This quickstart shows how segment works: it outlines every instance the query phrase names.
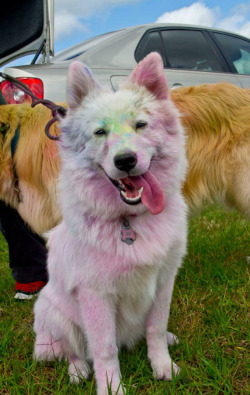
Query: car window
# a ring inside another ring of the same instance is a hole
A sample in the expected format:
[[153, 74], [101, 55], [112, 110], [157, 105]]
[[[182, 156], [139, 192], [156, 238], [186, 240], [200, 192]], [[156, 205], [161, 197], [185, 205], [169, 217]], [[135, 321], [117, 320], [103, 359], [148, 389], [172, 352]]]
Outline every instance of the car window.
[[219, 42], [221, 46], [223, 51], [232, 62], [235, 68], [237, 73], [242, 74], [246, 74], [250, 75], [250, 42], [246, 40], [240, 38], [225, 34], [217, 33], [213, 33]]
[[168, 67], [177, 69], [190, 70], [194, 70], [210, 72], [221, 72], [223, 71], [218, 58], [210, 44], [204, 36], [201, 31], [183, 30], [165, 30], [161, 32], [164, 44]]
[[150, 53], [153, 52], [158, 52], [161, 56], [165, 66], [165, 56], [163, 44], [161, 36], [159, 31], [151, 31], [143, 37], [136, 51], [135, 57], [138, 62], [141, 60]]

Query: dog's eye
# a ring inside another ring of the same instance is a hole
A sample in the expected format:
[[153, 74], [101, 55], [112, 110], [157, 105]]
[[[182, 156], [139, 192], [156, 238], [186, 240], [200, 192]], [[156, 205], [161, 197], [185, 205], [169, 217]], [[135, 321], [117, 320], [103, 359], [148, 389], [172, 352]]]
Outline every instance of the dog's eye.
[[108, 133], [103, 129], [97, 129], [94, 133], [95, 135], [100, 136], [106, 135]]
[[136, 123], [136, 130], [138, 129], [145, 128], [143, 127], [147, 126], [147, 122], [141, 121], [140, 121]]

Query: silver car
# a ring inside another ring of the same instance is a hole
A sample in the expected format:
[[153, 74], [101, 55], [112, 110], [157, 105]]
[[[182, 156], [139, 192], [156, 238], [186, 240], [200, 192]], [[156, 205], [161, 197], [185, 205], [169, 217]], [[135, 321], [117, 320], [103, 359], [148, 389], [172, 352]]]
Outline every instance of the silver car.
[[[127, 78], [138, 62], [149, 53], [155, 51], [161, 54], [165, 69], [165, 73], [171, 88], [175, 88], [206, 83], [215, 83], [223, 81], [229, 82], [244, 88], [250, 88], [250, 39], [226, 31], [198, 26], [173, 24], [150, 24], [137, 26], [101, 35], [85, 41], [75, 46], [65, 50], [53, 57], [53, 35], [48, 34], [48, 29], [54, 29], [50, 19], [50, 23], [46, 22], [46, 15], [52, 12], [49, 0], [44, 0], [44, 4], [47, 11], [43, 14], [44, 25], [46, 33], [46, 44], [40, 49], [42, 56], [38, 63], [25, 66], [8, 67], [4, 70], [9, 75], [20, 78], [42, 97], [55, 101], [66, 101], [66, 81], [69, 64], [74, 60], [82, 61], [90, 68], [95, 76], [102, 85], [110, 85], [115, 91], [120, 83]], [[0, 87], [10, 103], [19, 103], [27, 99], [25, 95], [9, 83], [3, 82]], [[17, 55], [13, 54], [4, 58], [3, 62]], [[31, 52], [26, 47], [26, 53]]]

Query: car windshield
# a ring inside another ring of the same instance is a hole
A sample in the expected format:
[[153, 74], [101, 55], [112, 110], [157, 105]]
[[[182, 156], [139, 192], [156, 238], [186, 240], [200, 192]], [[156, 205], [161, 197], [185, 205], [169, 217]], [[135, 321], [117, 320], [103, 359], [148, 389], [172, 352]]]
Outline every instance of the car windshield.
[[53, 62], [64, 61], [70, 60], [75, 58], [79, 56], [91, 48], [103, 41], [119, 33], [121, 30], [117, 31], [116, 31], [103, 34], [87, 40], [83, 42], [72, 47], [71, 47], [59, 52], [56, 56], [53, 57]]

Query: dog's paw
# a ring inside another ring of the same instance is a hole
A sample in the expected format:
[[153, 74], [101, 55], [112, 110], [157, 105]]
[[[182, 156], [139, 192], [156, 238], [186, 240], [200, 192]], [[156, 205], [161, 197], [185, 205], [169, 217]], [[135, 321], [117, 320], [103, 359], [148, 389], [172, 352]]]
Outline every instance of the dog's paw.
[[109, 394], [116, 395], [125, 395], [126, 393], [126, 391], [124, 385], [121, 380], [112, 380], [111, 382], [107, 384], [107, 381], [101, 383], [99, 382], [97, 386], [97, 395], [111, 395]]
[[177, 376], [179, 374], [180, 370], [180, 368], [169, 358], [168, 358], [160, 363], [158, 363], [152, 364], [153, 374], [156, 379], [160, 380], [171, 381], [173, 377]]
[[89, 373], [89, 368], [86, 362], [77, 358], [71, 358], [69, 362], [69, 366], [68, 370], [70, 381], [73, 384], [79, 384], [81, 380], [86, 379], [88, 379]]
[[179, 344], [179, 342], [178, 337], [174, 334], [170, 332], [167, 332], [167, 343], [169, 346], [173, 346], [174, 345]]
[[107, 386], [104, 388], [99, 388], [97, 392], [97, 395], [111, 395], [109, 394], [116, 395], [126, 395], [126, 391], [124, 386], [122, 384], [122, 388], [121, 389], [121, 384], [119, 388], [117, 386], [116, 388], [112, 386], [112, 388], [111, 388]]

